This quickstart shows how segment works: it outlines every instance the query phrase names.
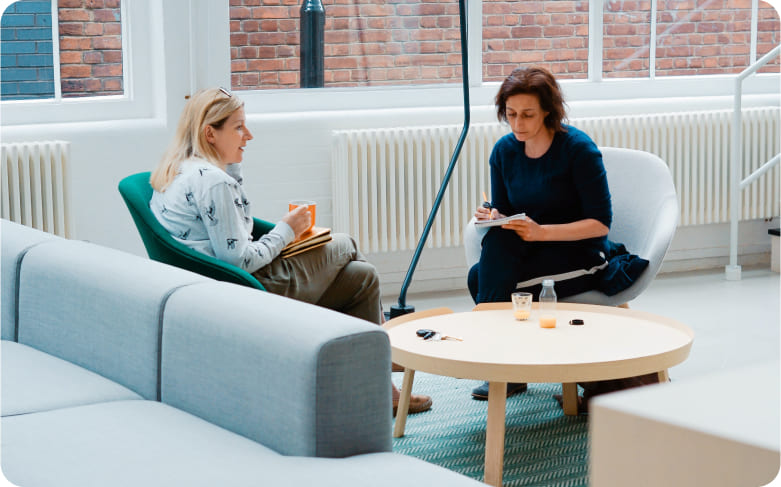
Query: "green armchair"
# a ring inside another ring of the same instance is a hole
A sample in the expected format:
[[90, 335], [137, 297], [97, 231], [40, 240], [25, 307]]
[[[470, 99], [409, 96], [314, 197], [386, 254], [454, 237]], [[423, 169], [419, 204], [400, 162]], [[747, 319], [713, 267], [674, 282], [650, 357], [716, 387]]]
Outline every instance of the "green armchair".
[[[143, 172], [126, 177], [120, 181], [118, 189], [128, 208], [139, 232], [147, 252], [151, 259], [198, 273], [217, 280], [230, 282], [255, 288], [261, 290], [265, 290], [262, 284], [249, 273], [238, 267], [226, 263], [213, 257], [194, 250], [175, 240], [157, 220], [149, 206], [153, 191], [149, 181], [151, 172]], [[254, 218], [253, 239], [258, 238], [272, 229], [275, 224]]]

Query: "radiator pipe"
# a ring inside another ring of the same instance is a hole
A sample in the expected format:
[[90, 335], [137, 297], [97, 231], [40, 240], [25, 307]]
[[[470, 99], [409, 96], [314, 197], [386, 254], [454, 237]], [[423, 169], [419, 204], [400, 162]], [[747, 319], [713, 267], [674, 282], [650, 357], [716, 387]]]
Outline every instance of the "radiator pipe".
[[390, 318], [414, 312], [414, 307], [406, 304], [406, 294], [422, 251], [448, 185], [469, 129], [470, 119], [469, 85], [468, 66], [468, 46], [466, 12], [466, 0], [459, 0], [460, 41], [462, 60], [462, 76], [464, 119], [464, 124], [440, 188], [422, 234], [419, 240], [409, 267], [402, 285], [397, 305], [390, 307]]

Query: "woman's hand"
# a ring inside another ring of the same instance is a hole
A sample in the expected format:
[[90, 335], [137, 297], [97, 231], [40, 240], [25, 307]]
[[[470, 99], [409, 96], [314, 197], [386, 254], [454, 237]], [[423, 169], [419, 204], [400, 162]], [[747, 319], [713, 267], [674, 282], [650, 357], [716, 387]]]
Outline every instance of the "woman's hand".
[[595, 219], [585, 219], [563, 224], [554, 224], [540, 225], [526, 215], [525, 220], [515, 220], [500, 227], [514, 231], [524, 240], [529, 241], [573, 241], [605, 236], [609, 233], [609, 228]]
[[307, 206], [300, 206], [295, 208], [283, 217], [282, 221], [288, 224], [293, 229], [296, 239], [309, 228], [311, 221], [311, 213]]
[[526, 241], [536, 241], [545, 240], [545, 231], [544, 227], [538, 224], [533, 220], [527, 216], [522, 220], [515, 220], [501, 226], [502, 228], [514, 231], [521, 238]]
[[481, 206], [476, 209], [474, 215], [477, 220], [487, 220], [501, 218], [505, 217], [494, 208], [486, 208]]

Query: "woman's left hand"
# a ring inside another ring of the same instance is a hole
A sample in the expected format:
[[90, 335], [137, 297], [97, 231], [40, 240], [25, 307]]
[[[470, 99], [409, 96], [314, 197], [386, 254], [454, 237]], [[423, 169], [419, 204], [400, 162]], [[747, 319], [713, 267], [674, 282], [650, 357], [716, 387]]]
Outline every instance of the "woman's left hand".
[[540, 241], [545, 239], [545, 231], [544, 227], [538, 224], [533, 220], [527, 216], [522, 220], [516, 220], [503, 225], [500, 227], [502, 228], [514, 231], [519, 237], [526, 241]]

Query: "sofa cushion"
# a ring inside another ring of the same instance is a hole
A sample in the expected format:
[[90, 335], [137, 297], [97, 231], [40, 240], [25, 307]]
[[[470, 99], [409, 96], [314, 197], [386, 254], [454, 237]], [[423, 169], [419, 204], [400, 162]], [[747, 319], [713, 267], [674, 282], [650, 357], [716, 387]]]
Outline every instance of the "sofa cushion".
[[265, 465], [273, 465], [278, 454], [254, 442], [164, 404], [152, 401], [119, 401], [3, 418], [1, 431], [2, 471], [8, 480], [22, 486], [94, 487], [147, 486], [189, 486], [253, 485], [264, 478]]
[[40, 245], [30, 249], [25, 256], [19, 277], [18, 341], [93, 371], [132, 390], [147, 399], [158, 399], [158, 385], [160, 325], [164, 304], [173, 290], [192, 283], [208, 281], [206, 277], [129, 254], [80, 241], [63, 240], [55, 244]]
[[390, 348], [387, 332], [372, 323], [320, 307], [249, 288], [221, 282], [210, 282], [179, 289], [169, 299], [165, 312], [162, 343], [161, 400], [270, 447], [286, 455], [339, 457], [391, 449], [391, 415]]
[[63, 360], [18, 343], [5, 340], [1, 342], [0, 355], [0, 388], [2, 416], [23, 414], [108, 401], [142, 399], [139, 395], [120, 385], [104, 378], [99, 375]]
[[5, 418], [2, 422], [2, 469], [7, 479], [16, 484], [25, 486], [90, 487], [176, 487], [181, 486], [194, 487], [274, 485], [342, 487], [359, 486], [394, 487], [407, 478], [423, 485], [446, 485], [450, 487], [476, 487], [484, 484], [414, 458], [391, 453], [375, 453], [340, 459], [282, 456], [259, 444], [164, 404], [150, 401], [122, 401]]
[[45, 241], [59, 238], [53, 235], [3, 219], [0, 222], [0, 279], [1, 283], [0, 298], [0, 310], [1, 336], [2, 340], [16, 340], [17, 285], [19, 265], [25, 253], [33, 246]]

